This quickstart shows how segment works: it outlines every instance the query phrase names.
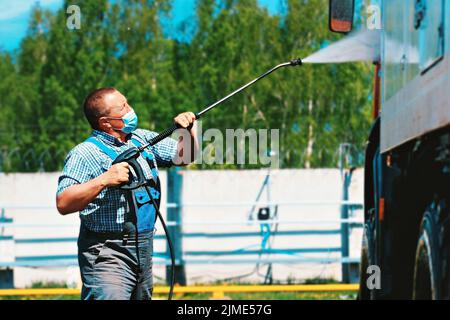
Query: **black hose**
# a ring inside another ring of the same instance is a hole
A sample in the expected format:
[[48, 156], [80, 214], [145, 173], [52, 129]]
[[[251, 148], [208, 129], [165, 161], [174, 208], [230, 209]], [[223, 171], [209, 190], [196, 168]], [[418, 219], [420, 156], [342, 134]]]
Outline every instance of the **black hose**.
[[168, 300], [172, 300], [173, 292], [175, 281], [175, 258], [173, 246], [167, 227], [163, 218], [160, 212], [157, 204], [153, 197], [152, 197], [150, 188], [147, 186], [145, 187], [159, 219], [163, 227], [169, 247], [170, 256], [171, 258], [171, 273], [170, 286]]

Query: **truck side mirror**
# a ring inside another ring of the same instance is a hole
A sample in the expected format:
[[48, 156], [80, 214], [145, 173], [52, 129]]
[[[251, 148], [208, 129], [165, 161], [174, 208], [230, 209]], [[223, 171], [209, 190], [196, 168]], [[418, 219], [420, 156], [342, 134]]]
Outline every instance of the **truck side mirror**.
[[353, 26], [354, 8], [354, 0], [330, 0], [329, 5], [329, 29], [333, 32], [343, 33], [347, 33], [351, 31]]

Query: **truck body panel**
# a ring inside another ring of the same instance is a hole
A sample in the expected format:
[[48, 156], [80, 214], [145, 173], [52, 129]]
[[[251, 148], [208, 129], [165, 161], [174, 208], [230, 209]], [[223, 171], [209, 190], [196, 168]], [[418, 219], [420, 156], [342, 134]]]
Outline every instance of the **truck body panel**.
[[[357, 10], [361, 15], [360, 24], [362, 29], [373, 30], [375, 24], [378, 33], [379, 45], [376, 49], [380, 60], [375, 65], [373, 114], [375, 121], [367, 141], [365, 163], [364, 235], [361, 255], [360, 284], [360, 299], [450, 299], [450, 176], [450, 0], [356, 0]], [[366, 286], [368, 266], [377, 265], [381, 271], [381, 287], [373, 289]], [[381, 13], [381, 23], [373, 24], [373, 11]]]
[[381, 152], [384, 153], [409, 141], [450, 124], [450, 52], [446, 45], [450, 44], [450, 0], [421, 0], [426, 6], [426, 12], [418, 27], [416, 17], [418, 9], [415, 5], [418, 0], [383, 0], [382, 5], [382, 16], [383, 28], [381, 45], [382, 81], [381, 141]]

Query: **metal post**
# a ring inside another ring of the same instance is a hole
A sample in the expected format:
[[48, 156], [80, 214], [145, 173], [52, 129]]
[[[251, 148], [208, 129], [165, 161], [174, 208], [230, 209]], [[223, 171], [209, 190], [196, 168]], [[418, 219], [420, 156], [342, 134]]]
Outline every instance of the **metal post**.
[[[168, 170], [167, 176], [168, 180], [167, 185], [167, 202], [177, 204], [173, 207], [167, 208], [167, 221], [176, 221], [176, 226], [168, 226], [169, 234], [172, 240], [176, 263], [175, 268], [175, 283], [182, 285], [186, 285], [186, 281], [185, 268], [183, 260], [182, 239], [182, 176], [180, 168], [175, 168]], [[171, 271], [171, 267], [169, 264], [166, 268], [166, 276], [167, 282], [169, 282]], [[169, 248], [166, 244], [166, 255], [169, 256]]]
[[[349, 224], [345, 222], [341, 222], [341, 258], [349, 258]], [[348, 201], [349, 197], [348, 189], [351, 181], [352, 171], [344, 172], [343, 179], [342, 201]], [[342, 283], [350, 283], [350, 267], [349, 263], [342, 262]], [[347, 204], [341, 204], [341, 219], [349, 219], [349, 209]]]
[[[0, 268], [0, 289], [7, 289], [14, 288], [14, 270], [7, 267], [5, 268]], [[4, 228], [2, 227], [0, 231], [0, 247], [5, 244], [4, 243], [5, 241], [10, 242], [14, 241], [12, 236], [5, 236], [4, 233]], [[5, 214], [5, 210], [3, 207], [1, 210], [0, 219], [0, 223], [10, 223], [12, 222], [12, 218], [6, 218]]]
[[14, 288], [14, 276], [13, 269], [7, 268], [1, 268], [0, 271], [0, 289], [10, 289]]
[[[351, 182], [353, 172], [356, 168], [352, 166], [353, 159], [352, 154], [352, 145], [347, 143], [342, 143], [339, 147], [339, 168], [341, 173], [342, 181], [342, 201], [347, 202], [349, 199], [349, 189]], [[349, 257], [349, 238], [350, 224], [346, 222], [341, 222], [341, 258], [344, 259]], [[342, 270], [342, 283], [351, 283], [351, 268], [350, 263], [346, 262], [341, 262]], [[341, 213], [340, 215], [341, 219], [346, 220], [349, 218], [349, 205], [345, 204], [341, 204]]]

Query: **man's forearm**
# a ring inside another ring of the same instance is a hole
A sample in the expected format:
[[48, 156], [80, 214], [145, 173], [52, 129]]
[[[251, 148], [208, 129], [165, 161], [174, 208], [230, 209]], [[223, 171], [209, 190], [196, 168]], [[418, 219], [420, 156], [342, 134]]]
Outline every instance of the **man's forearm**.
[[97, 177], [85, 183], [72, 186], [61, 193], [56, 199], [58, 211], [64, 215], [85, 209], [88, 204], [93, 201], [102, 190], [106, 187], [112, 187], [119, 186], [129, 181], [129, 164], [125, 162], [123, 162], [112, 165], [108, 171]]
[[85, 183], [81, 184], [74, 185], [65, 190], [59, 195], [57, 197], [57, 208], [60, 213], [64, 215], [83, 210], [89, 203], [93, 201], [102, 190], [107, 186], [106, 181], [103, 175], [97, 177]]

